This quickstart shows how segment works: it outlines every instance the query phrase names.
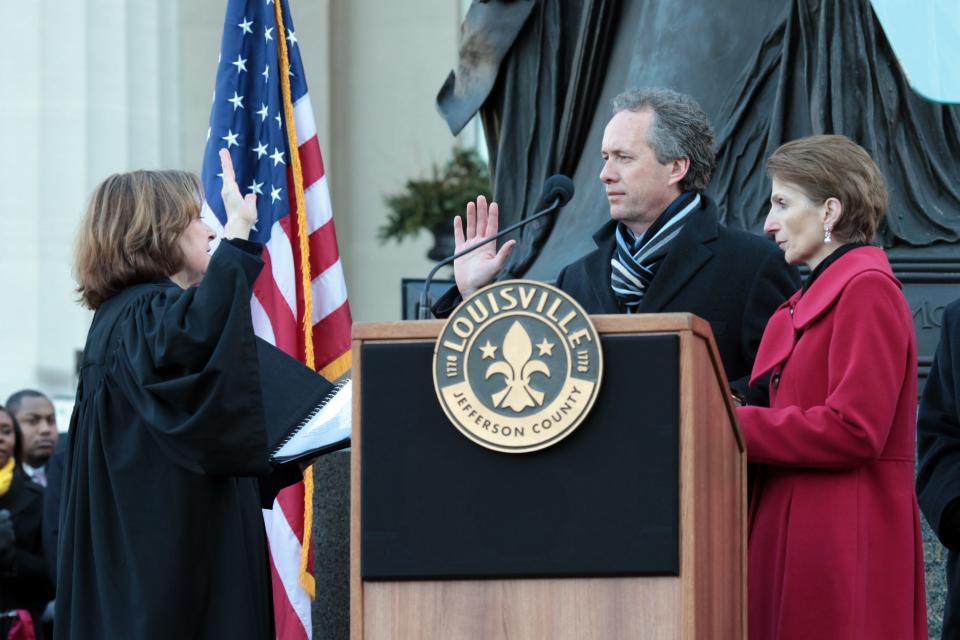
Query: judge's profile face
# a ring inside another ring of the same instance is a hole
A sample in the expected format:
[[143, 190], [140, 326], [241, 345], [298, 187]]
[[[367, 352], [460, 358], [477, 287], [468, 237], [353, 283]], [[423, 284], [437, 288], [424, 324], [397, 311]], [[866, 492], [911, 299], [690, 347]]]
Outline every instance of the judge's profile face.
[[0, 468], [5, 466], [14, 453], [16, 438], [12, 419], [9, 413], [4, 410], [0, 410]]
[[31, 396], [22, 398], [16, 412], [16, 419], [20, 426], [23, 438], [23, 453], [25, 461], [30, 465], [35, 467], [44, 465], [54, 451], [58, 438], [55, 413], [53, 405], [47, 398], [40, 396]]
[[214, 231], [197, 215], [190, 223], [181, 235], [178, 241], [178, 245], [183, 255], [183, 265], [180, 271], [171, 277], [178, 285], [185, 289], [199, 284], [205, 274], [210, 258], [210, 242], [216, 238]]
[[641, 233], [653, 223], [666, 208], [681, 193], [678, 184], [683, 175], [676, 176], [675, 162], [663, 164], [658, 161], [655, 151], [648, 141], [648, 135], [655, 116], [652, 110], [632, 111], [624, 110], [615, 114], [605, 128], [601, 150], [604, 163], [600, 176], [605, 188], [612, 218], [625, 224], [637, 233]]

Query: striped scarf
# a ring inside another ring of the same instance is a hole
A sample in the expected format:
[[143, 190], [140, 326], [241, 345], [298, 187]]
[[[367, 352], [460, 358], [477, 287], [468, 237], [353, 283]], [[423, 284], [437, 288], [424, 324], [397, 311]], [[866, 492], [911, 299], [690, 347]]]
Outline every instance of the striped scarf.
[[651, 227], [639, 238], [623, 223], [618, 224], [616, 230], [617, 247], [611, 260], [612, 269], [611, 282], [612, 290], [620, 305], [630, 313], [636, 312], [656, 272], [669, 250], [670, 246], [682, 229], [685, 222], [690, 213], [699, 208], [701, 201], [700, 195], [695, 192], [685, 192], [675, 199]]

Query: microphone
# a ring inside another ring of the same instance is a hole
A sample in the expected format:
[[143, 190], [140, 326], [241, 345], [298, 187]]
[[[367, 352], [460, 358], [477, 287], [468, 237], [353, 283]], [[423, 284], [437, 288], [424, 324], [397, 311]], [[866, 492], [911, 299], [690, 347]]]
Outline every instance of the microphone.
[[435, 274], [439, 269], [451, 263], [456, 259], [486, 244], [491, 241], [495, 241], [512, 232], [540, 218], [561, 208], [571, 200], [575, 191], [575, 184], [569, 177], [561, 174], [556, 174], [546, 179], [538, 205], [541, 209], [531, 216], [518, 222], [499, 232], [487, 241], [457, 252], [441, 261], [429, 272], [420, 295], [418, 305], [418, 319], [430, 319], [432, 302], [429, 293], [430, 285]]

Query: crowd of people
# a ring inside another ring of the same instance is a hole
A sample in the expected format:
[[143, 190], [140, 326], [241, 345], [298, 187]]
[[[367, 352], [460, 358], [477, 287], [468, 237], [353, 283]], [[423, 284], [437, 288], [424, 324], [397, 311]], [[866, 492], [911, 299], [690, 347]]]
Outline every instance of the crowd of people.
[[57, 491], [50, 477], [51, 468], [62, 461], [63, 449], [60, 445], [54, 405], [47, 396], [37, 390], [25, 389], [13, 393], [0, 408], [0, 612], [26, 611], [29, 615], [12, 613], [0, 620], [0, 629], [8, 631], [15, 626], [30, 629], [37, 638], [50, 637], [56, 563], [55, 532], [56, 515], [48, 516], [48, 512], [56, 514]]
[[[766, 161], [772, 188], [764, 231], [773, 241], [720, 224], [718, 206], [706, 192], [715, 163], [713, 130], [693, 98], [668, 90], [630, 90], [617, 97], [602, 140], [603, 183], [612, 218], [595, 233], [596, 249], [561, 269], [556, 283], [591, 313], [693, 312], [710, 322], [733, 395], [751, 469], [748, 529], [748, 626], [751, 639], [838, 638], [927, 638], [919, 504], [948, 548], [960, 549], [960, 433], [956, 366], [960, 307], [947, 309], [943, 338], [920, 408], [922, 459], [918, 499], [914, 487], [917, 402], [917, 349], [910, 309], [883, 250], [870, 244], [887, 212], [888, 193], [881, 171], [863, 148], [842, 135], [815, 135], [783, 144]], [[188, 173], [144, 170], [110, 177], [95, 189], [79, 235], [76, 273], [83, 304], [96, 311], [86, 345], [68, 445], [60, 448], [50, 399], [35, 391], [17, 392], [0, 409], [0, 610], [23, 609], [42, 622], [56, 584], [55, 627], [58, 638], [272, 637], [270, 590], [260, 504], [294, 475], [268, 464], [249, 299], [262, 264], [261, 247], [247, 240], [257, 215], [255, 197], [240, 195], [228, 152], [222, 150], [225, 239], [211, 257], [212, 231], [200, 219], [199, 182]], [[480, 196], [454, 224], [457, 249], [478, 248], [454, 262], [456, 285], [433, 307], [439, 317], [499, 274], [515, 242], [497, 248], [498, 207]], [[958, 634], [952, 600], [946, 616], [945, 638]], [[811, 273], [801, 282], [798, 264]]]

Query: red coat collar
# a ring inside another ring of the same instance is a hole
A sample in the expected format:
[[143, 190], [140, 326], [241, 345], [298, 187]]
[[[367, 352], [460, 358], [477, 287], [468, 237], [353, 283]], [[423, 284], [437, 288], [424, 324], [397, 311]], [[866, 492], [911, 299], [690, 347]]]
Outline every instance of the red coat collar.
[[800, 334], [831, 308], [851, 281], [861, 274], [872, 271], [881, 273], [888, 277], [900, 288], [900, 283], [896, 278], [882, 249], [870, 246], [852, 250], [842, 256], [819, 277], [806, 292], [801, 289], [779, 307], [767, 323], [751, 376], [751, 384], [786, 360], [792, 352]]

